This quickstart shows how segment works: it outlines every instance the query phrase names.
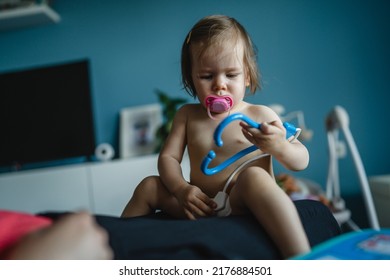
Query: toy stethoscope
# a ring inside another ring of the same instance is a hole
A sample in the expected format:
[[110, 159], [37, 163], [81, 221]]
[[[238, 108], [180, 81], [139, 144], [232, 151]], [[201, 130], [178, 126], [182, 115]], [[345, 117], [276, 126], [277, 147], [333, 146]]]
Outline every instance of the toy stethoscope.
[[[230, 203], [228, 198], [227, 189], [235, 175], [247, 165], [252, 162], [268, 155], [269, 154], [263, 153], [247, 160], [237, 167], [232, 173], [228, 179], [222, 191], [219, 191], [213, 200], [217, 203], [217, 207], [214, 209], [218, 216], [226, 216], [230, 215], [231, 211]], [[208, 175], [212, 175], [221, 171], [244, 156], [258, 149], [257, 145], [253, 145], [240, 151], [217, 166], [212, 168], [208, 168], [211, 161], [216, 157], [216, 153], [211, 149], [208, 154], [201, 163], [201, 169], [204, 174]], [[216, 145], [220, 147], [224, 145], [221, 136], [223, 131], [227, 125], [236, 120], [241, 120], [247, 123], [249, 126], [260, 129], [261, 124], [257, 123], [248, 117], [241, 113], [236, 113], [225, 118], [217, 127], [214, 133], [214, 140]], [[301, 128], [296, 128], [292, 125], [284, 121], [283, 125], [286, 130], [286, 137], [290, 142], [297, 138], [301, 132]]]
[[[268, 155], [267, 153], [263, 153], [245, 161], [234, 170], [227, 180], [221, 192], [220, 190], [213, 199], [218, 206], [214, 209], [218, 216], [226, 216], [230, 215], [231, 211], [230, 203], [228, 198], [227, 189], [229, 187], [230, 183], [237, 173], [247, 165], [252, 162]], [[207, 175], [212, 175], [221, 171], [244, 156], [258, 149], [259, 149], [255, 144], [242, 150], [215, 167], [210, 168], [208, 167], [210, 163], [216, 156], [215, 152], [212, 149], [203, 160], [201, 166], [202, 172]], [[223, 131], [227, 125], [236, 120], [241, 120], [247, 123], [249, 126], [260, 129], [261, 125], [248, 117], [241, 113], [236, 113], [225, 118], [217, 127], [214, 132], [214, 142], [218, 147], [222, 147], [223, 143], [221, 136]], [[301, 129], [296, 127], [284, 121], [283, 125], [286, 130], [286, 137], [290, 142], [297, 138], [301, 132]]]
[[[208, 167], [212, 160], [216, 157], [216, 153], [211, 149], [208, 154], [202, 161], [201, 168], [202, 172], [206, 175], [212, 175], [221, 171], [233, 163], [249, 153], [259, 149], [256, 145], [252, 145], [242, 150], [226, 160], [217, 166], [210, 168]], [[236, 120], [241, 120], [245, 122], [250, 126], [256, 128], [261, 129], [261, 124], [254, 121], [245, 115], [241, 113], [237, 113], [229, 116], [224, 119], [217, 127], [214, 133], [214, 140], [215, 144], [219, 147], [223, 147], [223, 142], [221, 138], [223, 131], [227, 125]], [[286, 138], [292, 141], [298, 137], [301, 131], [301, 129], [294, 126], [288, 122], [284, 122], [283, 125], [286, 130]], [[262, 157], [269, 154], [261, 154]], [[252, 159], [249, 160], [252, 161]]]

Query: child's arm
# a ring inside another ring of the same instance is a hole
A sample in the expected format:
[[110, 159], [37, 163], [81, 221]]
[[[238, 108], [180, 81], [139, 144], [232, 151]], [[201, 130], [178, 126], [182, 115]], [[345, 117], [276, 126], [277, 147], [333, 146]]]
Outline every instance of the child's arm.
[[158, 161], [158, 168], [161, 180], [169, 191], [175, 196], [183, 207], [184, 211], [189, 219], [194, 219], [198, 216], [204, 216], [213, 214], [214, 201], [205, 194], [197, 187], [190, 184], [185, 180], [182, 174], [181, 163], [186, 145], [187, 141], [186, 136], [186, 128], [188, 109], [187, 105], [183, 107], [179, 109], [175, 116], [171, 130], [160, 153]]
[[246, 123], [241, 123], [242, 131], [245, 137], [252, 143], [258, 146], [263, 152], [271, 155], [283, 165], [287, 169], [296, 171], [305, 169], [309, 162], [309, 154], [307, 149], [300, 141], [296, 139], [291, 142], [286, 140], [286, 131], [280, 119], [274, 112], [269, 110], [267, 118], [275, 121], [261, 123], [261, 129], [251, 128]]
[[300, 141], [296, 139], [291, 142], [285, 140], [286, 138], [286, 134], [285, 129], [280, 121], [274, 121], [274, 122], [262, 124], [261, 132], [266, 135], [267, 142], [265, 146], [269, 153], [285, 167], [290, 170], [298, 171], [304, 169], [308, 166], [309, 160], [309, 154], [307, 149]]

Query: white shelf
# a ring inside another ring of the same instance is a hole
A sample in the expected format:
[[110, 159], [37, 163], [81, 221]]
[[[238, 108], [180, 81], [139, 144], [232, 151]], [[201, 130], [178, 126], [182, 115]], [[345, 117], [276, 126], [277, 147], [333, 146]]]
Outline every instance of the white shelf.
[[[93, 162], [20, 171], [0, 174], [0, 209], [4, 209], [34, 213], [49, 211], [74, 211], [82, 209], [90, 211], [96, 214], [119, 216], [132, 195], [136, 186], [147, 176], [158, 174], [157, 167], [158, 154], [154, 154], [137, 157], [101, 162]], [[189, 166], [184, 169], [189, 170]]]
[[56, 23], [60, 21], [60, 16], [46, 4], [38, 4], [36, 5], [32, 5], [30, 6], [17, 8], [8, 10], [0, 11], [0, 31], [2, 31], [32, 26], [39, 25], [43, 24]]

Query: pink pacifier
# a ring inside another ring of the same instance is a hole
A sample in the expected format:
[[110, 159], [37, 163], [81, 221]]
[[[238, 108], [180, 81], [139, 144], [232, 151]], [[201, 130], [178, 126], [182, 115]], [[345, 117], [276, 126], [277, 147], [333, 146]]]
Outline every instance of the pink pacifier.
[[216, 113], [221, 113], [229, 111], [233, 106], [233, 100], [232, 98], [228, 96], [219, 97], [211, 96], [207, 96], [205, 100], [206, 105], [207, 109], [208, 115], [211, 119], [216, 119], [212, 116], [211, 112]]

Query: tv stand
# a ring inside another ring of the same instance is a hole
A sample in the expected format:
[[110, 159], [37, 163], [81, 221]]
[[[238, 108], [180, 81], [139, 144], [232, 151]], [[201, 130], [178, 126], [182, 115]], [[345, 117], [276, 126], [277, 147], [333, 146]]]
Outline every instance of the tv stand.
[[[144, 177], [157, 174], [157, 154], [102, 162], [92, 162], [63, 166], [38, 169], [0, 174], [0, 208], [5, 209], [22, 211], [33, 213], [48, 211], [74, 211], [84, 209], [96, 214], [119, 216], [133, 193], [136, 186]], [[183, 173], [189, 174], [189, 165], [183, 162]]]

